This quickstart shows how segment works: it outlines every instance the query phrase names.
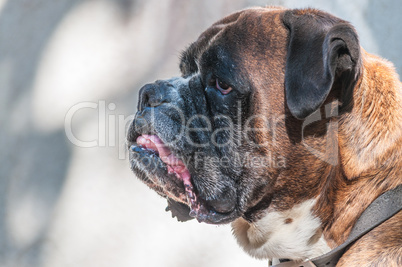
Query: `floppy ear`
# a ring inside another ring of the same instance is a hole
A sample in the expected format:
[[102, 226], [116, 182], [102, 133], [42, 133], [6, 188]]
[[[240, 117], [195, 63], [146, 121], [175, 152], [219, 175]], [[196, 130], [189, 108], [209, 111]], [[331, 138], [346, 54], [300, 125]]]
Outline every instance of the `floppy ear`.
[[340, 99], [343, 108], [349, 106], [352, 100], [353, 94], [353, 89], [359, 77], [361, 61], [360, 48], [358, 37], [353, 27], [348, 23], [326, 13], [313, 10], [309, 12], [306, 10], [291, 10], [284, 13], [283, 21], [290, 31], [285, 74], [285, 83], [287, 104], [293, 116], [299, 119], [303, 119], [310, 115], [322, 105], [333, 87], [335, 81], [339, 79], [341, 88]]

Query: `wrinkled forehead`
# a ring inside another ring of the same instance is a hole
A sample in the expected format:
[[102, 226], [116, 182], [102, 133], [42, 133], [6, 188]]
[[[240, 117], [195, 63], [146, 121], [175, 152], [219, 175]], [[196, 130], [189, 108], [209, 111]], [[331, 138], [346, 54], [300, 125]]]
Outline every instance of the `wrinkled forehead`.
[[200, 35], [198, 39], [182, 52], [180, 65], [180, 69], [185, 77], [190, 75], [198, 71], [199, 61], [202, 56], [209, 47], [222, 45], [226, 46], [229, 44], [233, 54], [236, 54], [238, 48], [242, 51], [248, 48], [255, 50], [267, 50], [266, 40], [271, 40], [287, 34], [280, 15], [286, 10], [280, 7], [266, 7], [264, 8], [252, 8], [243, 10], [232, 14], [218, 21]]

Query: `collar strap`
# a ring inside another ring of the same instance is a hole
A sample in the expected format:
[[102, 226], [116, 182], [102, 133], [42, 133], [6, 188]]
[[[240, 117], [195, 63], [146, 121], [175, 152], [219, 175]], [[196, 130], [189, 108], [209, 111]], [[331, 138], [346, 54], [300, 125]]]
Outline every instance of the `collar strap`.
[[338, 261], [350, 245], [367, 233], [397, 213], [402, 209], [402, 185], [400, 185], [395, 188], [384, 193], [372, 202], [361, 215], [353, 227], [349, 236], [345, 242], [324, 255], [312, 259], [301, 263], [293, 261], [281, 262], [273, 267], [334, 267]]

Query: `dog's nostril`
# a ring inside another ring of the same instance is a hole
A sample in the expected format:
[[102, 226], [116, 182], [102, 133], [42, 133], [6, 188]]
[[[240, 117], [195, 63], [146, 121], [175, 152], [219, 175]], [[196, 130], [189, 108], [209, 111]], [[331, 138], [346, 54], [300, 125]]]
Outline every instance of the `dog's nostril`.
[[172, 91], [173, 85], [164, 81], [157, 81], [156, 83], [150, 84], [145, 85], [140, 91], [139, 108], [139, 110], [143, 110], [146, 107], [157, 107], [165, 103], [168, 103], [169, 93], [171, 89]]
[[163, 100], [161, 94], [156, 93], [158, 92], [152, 91], [154, 92], [147, 92], [143, 97], [143, 106], [146, 107], [155, 107], [160, 106], [163, 102]]
[[153, 91], [155, 92], [149, 92], [147, 96], [146, 94], [145, 101], [146, 101], [145, 104], [146, 107], [157, 107], [161, 105], [164, 101], [163, 102], [163, 97], [160, 93], [156, 91], [157, 92]]
[[149, 105], [147, 105], [149, 102], [149, 96], [146, 92], [145, 94], [144, 92], [142, 100], [144, 106], [146, 107]]

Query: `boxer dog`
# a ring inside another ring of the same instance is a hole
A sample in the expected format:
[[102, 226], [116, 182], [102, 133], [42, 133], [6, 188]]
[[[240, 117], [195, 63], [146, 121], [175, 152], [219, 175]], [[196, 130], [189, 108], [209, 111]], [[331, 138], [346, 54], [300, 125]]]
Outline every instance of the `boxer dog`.
[[[275, 7], [247, 9], [230, 15], [215, 23], [182, 53], [180, 65], [181, 76], [145, 85], [140, 91], [138, 109], [127, 135], [131, 167], [135, 174], [151, 188], [168, 200], [168, 208], [181, 222], [195, 217], [198, 221], [213, 224], [232, 223], [234, 235], [246, 252], [257, 258], [285, 258], [293, 260], [304, 260], [321, 255], [345, 241], [359, 216], [379, 195], [401, 184], [402, 164], [402, 101], [401, 84], [392, 64], [363, 50], [355, 30], [348, 22], [321, 11], [313, 9], [288, 10]], [[402, 266], [402, 213], [399, 212], [353, 244], [338, 262], [338, 266]]]

